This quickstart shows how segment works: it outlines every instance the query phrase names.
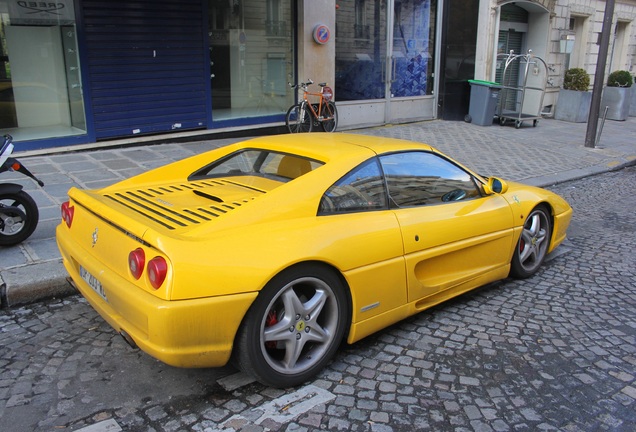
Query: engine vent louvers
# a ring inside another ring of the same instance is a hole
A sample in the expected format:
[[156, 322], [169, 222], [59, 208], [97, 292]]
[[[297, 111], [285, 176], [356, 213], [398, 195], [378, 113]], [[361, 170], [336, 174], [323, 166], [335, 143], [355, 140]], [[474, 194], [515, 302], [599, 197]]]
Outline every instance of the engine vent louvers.
[[208, 206], [197, 205], [189, 208], [175, 208], [169, 201], [171, 194], [176, 193], [181, 194], [195, 192], [200, 189], [208, 189], [225, 185], [223, 181], [202, 181], [192, 183], [133, 190], [104, 195], [108, 198], [157, 223], [170, 230], [195, 225], [215, 219], [253, 200], [255, 197], [239, 201], [227, 202], [220, 202], [211, 199]]

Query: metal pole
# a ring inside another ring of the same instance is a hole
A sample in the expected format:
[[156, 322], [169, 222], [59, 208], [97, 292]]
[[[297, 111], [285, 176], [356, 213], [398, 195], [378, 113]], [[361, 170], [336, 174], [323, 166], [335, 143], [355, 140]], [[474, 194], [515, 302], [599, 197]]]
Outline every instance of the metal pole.
[[597, 139], [596, 137], [595, 145], [598, 145], [603, 129], [606, 118], [608, 111], [609, 107], [607, 106], [605, 106], [604, 113], [601, 122], [600, 128], [598, 132]]
[[605, 67], [607, 62], [607, 58], [614, 8], [614, 0], [607, 0], [606, 2], [599, 51], [597, 59], [590, 111], [588, 118], [585, 142], [585, 147], [595, 148], [595, 144], [598, 126], [598, 122], [603, 86], [605, 78]]

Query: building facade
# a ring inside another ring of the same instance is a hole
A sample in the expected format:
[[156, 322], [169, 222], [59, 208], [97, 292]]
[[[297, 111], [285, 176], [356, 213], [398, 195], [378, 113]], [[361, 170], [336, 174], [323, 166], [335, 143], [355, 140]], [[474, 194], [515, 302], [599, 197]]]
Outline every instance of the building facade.
[[[504, 66], [502, 60], [511, 49], [518, 53], [526, 53], [529, 49], [547, 63], [547, 81], [542, 113], [553, 113], [558, 100], [558, 90], [562, 86], [564, 73], [567, 69], [576, 67], [585, 69], [594, 83], [604, 17], [605, 1], [581, 0], [568, 1], [564, 0], [520, 1], [512, 2], [492, 0], [480, 2], [479, 29], [477, 36], [477, 49], [475, 61], [475, 76], [490, 80], [498, 79]], [[611, 35], [605, 74], [605, 81], [609, 73], [616, 70], [626, 70], [634, 75], [636, 58], [636, 2], [616, 0], [611, 28], [607, 30]]]
[[[518, 53], [532, 52], [547, 61], [546, 91], [540, 109], [547, 113], [554, 107], [565, 69], [579, 66], [594, 74], [605, 3], [599, 0], [554, 0], [505, 2], [494, 0], [69, 0], [48, 1], [0, 0], [0, 132], [13, 135], [21, 150], [100, 146], [103, 141], [141, 140], [165, 134], [176, 137], [283, 125], [286, 110], [299, 96], [288, 84], [301, 81], [327, 82], [333, 87], [340, 115], [339, 129], [440, 118], [460, 121], [468, 111], [469, 79], [497, 80], [501, 75], [503, 55], [513, 50]], [[616, 1], [608, 70], [632, 70], [636, 55], [636, 1]]]

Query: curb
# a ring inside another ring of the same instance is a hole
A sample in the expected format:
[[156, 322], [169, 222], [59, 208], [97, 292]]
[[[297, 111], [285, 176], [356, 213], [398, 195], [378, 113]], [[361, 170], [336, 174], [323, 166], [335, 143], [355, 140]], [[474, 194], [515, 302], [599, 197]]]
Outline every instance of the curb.
[[66, 280], [68, 275], [62, 263], [61, 259], [58, 260], [35, 263], [20, 267], [6, 270], [2, 272], [0, 290], [0, 307], [3, 309], [33, 303], [55, 297], [63, 297], [71, 295], [77, 292]]
[[578, 168], [563, 172], [559, 172], [549, 175], [524, 179], [517, 181], [520, 183], [537, 187], [546, 188], [562, 183], [579, 180], [585, 178], [611, 172], [619, 171], [625, 168], [636, 165], [636, 155], [632, 159], [628, 158], [621, 160], [616, 160], [608, 163], [604, 166], [595, 165], [584, 168]]

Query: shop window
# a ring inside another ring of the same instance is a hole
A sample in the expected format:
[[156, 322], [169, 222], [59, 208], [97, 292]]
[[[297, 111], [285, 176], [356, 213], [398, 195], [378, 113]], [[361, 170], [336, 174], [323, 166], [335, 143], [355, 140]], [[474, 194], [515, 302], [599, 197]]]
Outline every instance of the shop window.
[[284, 116], [287, 109], [294, 101], [294, 91], [286, 83], [294, 81], [293, 61], [294, 57], [293, 28], [288, 24], [292, 22], [294, 3], [290, 0], [248, 0], [244, 1], [232, 0], [232, 7], [227, 9], [227, 2], [208, 0], [209, 21], [211, 26], [216, 22], [215, 17], [225, 14], [223, 28], [209, 28], [209, 34], [211, 74], [212, 118], [214, 122], [236, 119], [257, 123], [264, 117]]
[[[366, 0], [357, 0], [350, 2], [339, 2], [336, 12], [336, 60], [335, 87], [339, 101], [349, 101], [381, 99], [386, 97], [386, 83], [391, 82], [391, 97], [405, 97], [433, 95], [433, 84], [435, 33], [437, 1], [404, 0], [400, 1]], [[392, 52], [389, 66], [387, 68], [387, 41], [392, 33]], [[393, 29], [387, 29], [390, 8], [393, 16]]]
[[0, 1], [0, 125], [3, 133], [11, 133], [16, 141], [86, 134], [86, 127], [73, 4], [72, 0], [58, 0], [53, 11], [49, 3], [8, 2]]

